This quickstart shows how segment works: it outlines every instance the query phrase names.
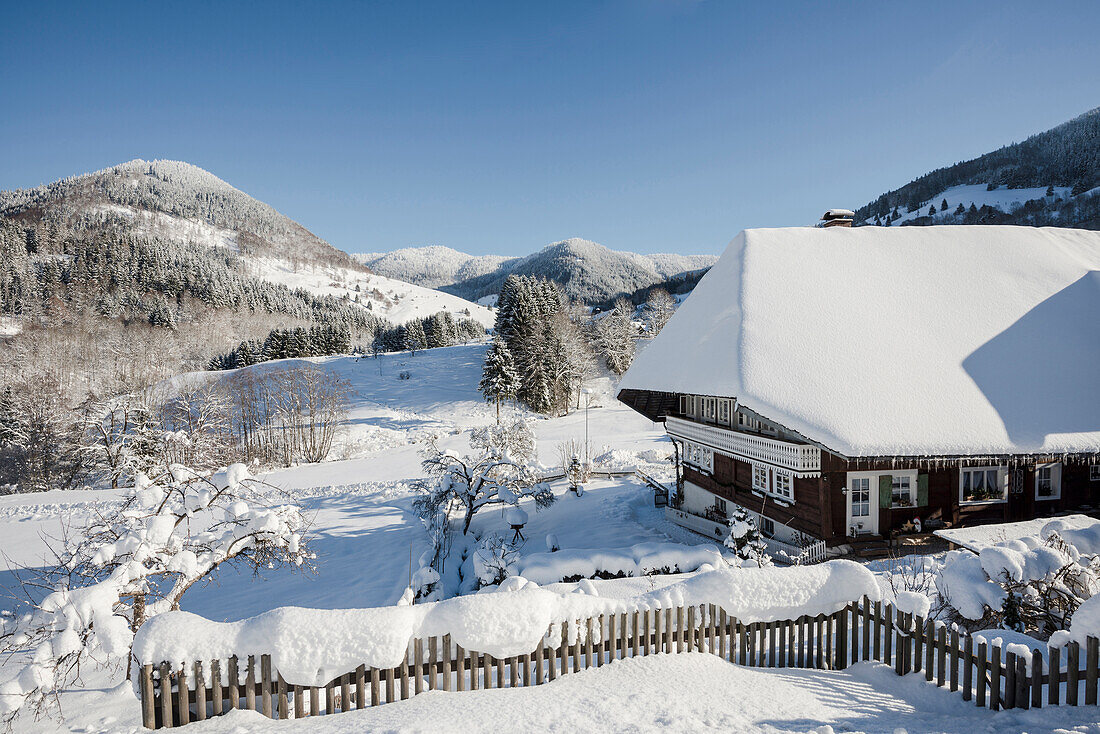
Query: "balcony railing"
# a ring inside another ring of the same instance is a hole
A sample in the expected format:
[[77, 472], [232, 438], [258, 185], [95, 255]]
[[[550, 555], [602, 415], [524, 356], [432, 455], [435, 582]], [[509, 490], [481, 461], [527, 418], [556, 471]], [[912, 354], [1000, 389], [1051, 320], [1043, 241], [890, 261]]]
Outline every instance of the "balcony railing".
[[670, 416], [666, 420], [666, 429], [671, 436], [704, 445], [725, 453], [759, 461], [800, 473], [818, 473], [821, 468], [820, 448], [809, 444], [795, 443], [741, 432], [721, 427], [703, 424]]

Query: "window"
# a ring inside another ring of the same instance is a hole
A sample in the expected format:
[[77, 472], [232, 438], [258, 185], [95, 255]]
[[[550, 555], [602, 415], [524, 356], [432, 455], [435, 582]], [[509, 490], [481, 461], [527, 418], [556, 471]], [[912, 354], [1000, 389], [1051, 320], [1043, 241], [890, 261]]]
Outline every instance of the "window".
[[775, 533], [775, 525], [773, 520], [767, 517], [761, 516], [761, 525], [760, 529], [765, 538], [773, 538]]
[[911, 476], [907, 475], [892, 475], [892, 501], [891, 503], [893, 507], [909, 507], [914, 506], [912, 495]]
[[788, 499], [793, 499], [793, 493], [792, 478], [791, 474], [785, 471], [778, 469], [774, 471], [774, 494], [780, 497]]
[[960, 470], [960, 501], [964, 503], [1005, 501], [1007, 492], [1006, 479], [1006, 470], [1002, 467], [965, 467]]
[[718, 407], [718, 422], [725, 425], [728, 425], [730, 421], [729, 417], [730, 413], [730, 400], [720, 400]]
[[715, 509], [723, 515], [727, 515], [727, 502], [724, 498], [715, 497]]
[[870, 478], [866, 477], [852, 478], [851, 497], [851, 514], [853, 518], [858, 517], [869, 517], [870, 513]]
[[769, 493], [769, 471], [767, 465], [753, 463], [752, 466], [752, 489], [765, 493]]
[[1054, 463], [1037, 466], [1035, 472], [1035, 496], [1036, 500], [1054, 500], [1060, 498], [1060, 464]]
[[714, 421], [716, 414], [716, 398], [704, 398], [704, 418], [709, 421]]
[[1090, 470], [1089, 475], [1090, 481], [1096, 482], [1100, 480], [1100, 464], [1090, 465]]

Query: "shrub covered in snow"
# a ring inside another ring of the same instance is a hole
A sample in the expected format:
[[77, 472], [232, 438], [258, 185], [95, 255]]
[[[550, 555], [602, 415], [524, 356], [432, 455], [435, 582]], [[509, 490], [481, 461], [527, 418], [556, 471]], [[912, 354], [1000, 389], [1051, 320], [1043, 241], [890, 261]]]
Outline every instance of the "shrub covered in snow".
[[432, 441], [424, 451], [422, 466], [432, 479], [419, 484], [421, 495], [415, 502], [416, 509], [424, 518], [458, 507], [463, 514], [463, 535], [467, 533], [474, 515], [485, 506], [501, 504], [514, 505], [523, 497], [533, 497], [537, 508], [549, 506], [555, 499], [548, 485], [537, 481], [529, 463], [534, 451], [534, 440], [529, 428], [521, 420], [508, 426], [495, 426], [474, 431], [470, 440], [471, 446], [479, 451], [477, 455], [461, 455], [441, 449]]
[[152, 480], [141, 473], [119, 509], [109, 516], [100, 515], [56, 550], [57, 564], [36, 578], [25, 580], [27, 586], [50, 591], [38, 602], [31, 601], [29, 613], [3, 620], [0, 629], [0, 652], [30, 651], [30, 662], [10, 680], [0, 684], [0, 712], [9, 723], [22, 712], [49, 713], [58, 691], [73, 683], [84, 665], [128, 658], [134, 630], [147, 618], [177, 609], [185, 592], [224, 564], [270, 569], [281, 564], [300, 565], [311, 557], [304, 540], [305, 521], [295, 504], [272, 504], [269, 499], [277, 490], [250, 478], [245, 466], [238, 464], [213, 477], [203, 477], [179, 465]]
[[514, 562], [511, 572], [536, 583], [544, 585], [561, 581], [577, 581], [581, 579], [637, 577], [659, 573], [684, 573], [694, 571], [705, 565], [718, 569], [726, 565], [720, 553], [711, 545], [685, 545], [674, 543], [646, 542], [627, 548], [593, 549], [571, 549], [525, 555]]
[[936, 580], [938, 593], [965, 619], [988, 621], [1042, 637], [1067, 628], [1076, 611], [1100, 590], [1100, 526], [1083, 529], [1068, 528], [1057, 519], [1043, 526], [1039, 536], [1028, 536], [985, 547], [976, 555], [968, 551], [954, 551], [948, 554]]
[[725, 546], [734, 551], [737, 557], [745, 561], [753, 562], [760, 567], [770, 565], [771, 561], [770, 557], [766, 552], [766, 545], [757, 525], [755, 518], [744, 509], [735, 505], [730, 517], [729, 524], [730, 530], [724, 542]]

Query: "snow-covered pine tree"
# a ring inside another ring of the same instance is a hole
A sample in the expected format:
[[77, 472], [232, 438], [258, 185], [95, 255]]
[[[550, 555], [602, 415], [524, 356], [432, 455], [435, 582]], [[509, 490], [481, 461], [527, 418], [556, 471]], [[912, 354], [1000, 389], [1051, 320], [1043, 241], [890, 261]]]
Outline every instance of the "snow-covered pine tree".
[[487, 352], [483, 369], [483, 375], [479, 384], [479, 390], [489, 402], [495, 403], [496, 409], [496, 421], [500, 423], [500, 405], [505, 400], [515, 400], [520, 381], [519, 376], [516, 371], [514, 359], [503, 338], [498, 335]]
[[732, 550], [743, 561], [755, 562], [760, 567], [770, 565], [771, 560], [766, 551], [766, 544], [753, 516], [740, 506], [734, 505], [729, 520], [729, 532], [723, 544]]

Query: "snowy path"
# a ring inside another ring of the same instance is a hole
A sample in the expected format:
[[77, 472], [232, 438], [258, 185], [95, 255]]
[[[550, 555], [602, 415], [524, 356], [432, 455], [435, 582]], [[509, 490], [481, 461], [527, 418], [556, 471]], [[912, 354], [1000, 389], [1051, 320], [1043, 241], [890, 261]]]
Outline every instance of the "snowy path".
[[[256, 712], [239, 712], [186, 727], [195, 734], [246, 734], [250, 732], [316, 732], [320, 734], [347, 734], [370, 731], [435, 732], [649, 732], [865, 732], [872, 734], [934, 732], [965, 734], [1012, 732], [1100, 732], [1100, 712], [1094, 707], [1065, 707], [993, 713], [962, 701], [960, 696], [927, 684], [919, 674], [899, 679], [887, 666], [864, 663], [844, 672], [751, 669], [729, 664], [713, 656], [697, 653], [637, 658], [570, 675], [539, 687], [455, 693], [429, 692], [408, 700], [367, 710], [294, 722], [269, 721]], [[126, 688], [107, 692], [85, 692], [69, 695], [69, 732], [140, 732], [137, 703]], [[51, 727], [36, 724], [33, 731], [52, 731]]]

